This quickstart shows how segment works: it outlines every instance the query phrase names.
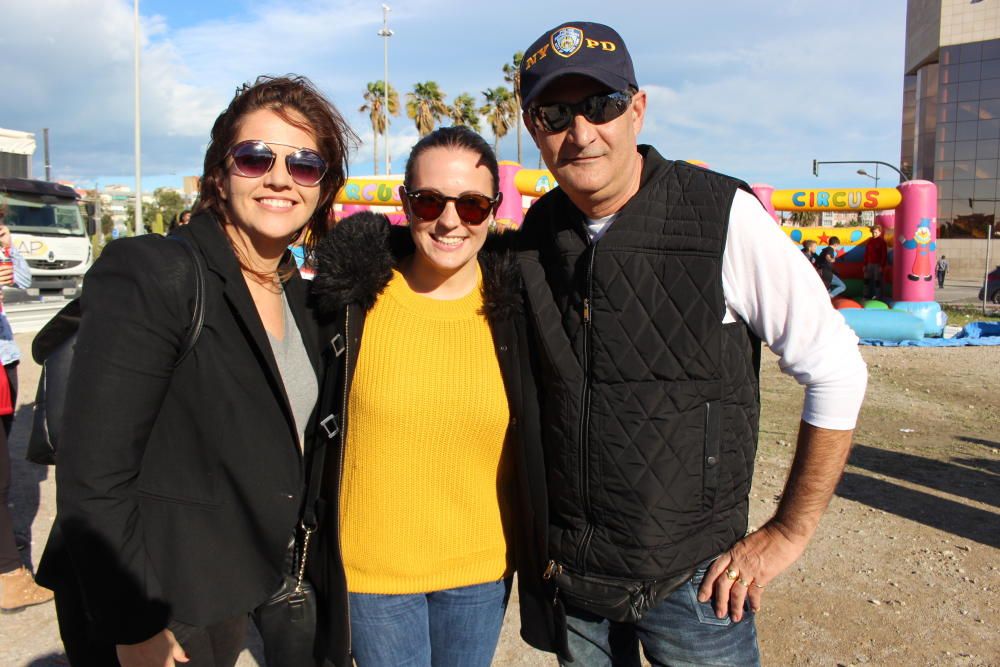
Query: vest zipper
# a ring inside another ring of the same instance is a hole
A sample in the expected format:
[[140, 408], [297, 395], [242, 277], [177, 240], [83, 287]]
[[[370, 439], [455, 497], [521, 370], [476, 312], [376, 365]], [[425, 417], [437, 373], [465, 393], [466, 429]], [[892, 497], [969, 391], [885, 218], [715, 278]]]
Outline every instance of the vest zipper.
[[592, 518], [589, 483], [589, 439], [591, 366], [590, 359], [592, 307], [592, 279], [594, 260], [596, 252], [596, 242], [592, 241], [589, 246], [590, 255], [587, 266], [586, 289], [583, 301], [582, 322], [584, 331], [583, 346], [583, 368], [584, 374], [580, 413], [580, 428], [579, 443], [581, 498], [586, 519], [586, 525], [577, 552], [577, 562], [581, 572], [586, 572], [585, 564], [587, 553], [594, 529]]
[[[339, 456], [338, 473], [337, 522], [338, 520], [337, 546], [341, 563], [343, 563], [343, 556], [340, 525], [342, 485], [345, 453], [347, 441], [347, 406], [350, 371], [350, 344], [349, 321], [349, 305], [345, 310], [344, 340], [345, 348], [344, 388], [342, 403], [341, 438], [341, 444]], [[352, 647], [352, 635], [350, 623], [350, 609], [349, 594], [345, 580], [344, 595], [344, 607], [347, 617], [348, 642], [347, 647], [349, 655]]]

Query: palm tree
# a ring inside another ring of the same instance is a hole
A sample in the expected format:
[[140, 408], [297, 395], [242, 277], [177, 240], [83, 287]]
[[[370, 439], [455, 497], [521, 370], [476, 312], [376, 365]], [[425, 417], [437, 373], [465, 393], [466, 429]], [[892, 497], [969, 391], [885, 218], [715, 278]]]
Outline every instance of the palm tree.
[[467, 93], [463, 93], [454, 98], [452, 105], [449, 108], [449, 114], [453, 125], [461, 125], [466, 126], [479, 133], [480, 129], [480, 118], [477, 111], [474, 98]]
[[[368, 112], [373, 131], [373, 153], [374, 173], [378, 175], [378, 151], [377, 147], [379, 135], [387, 135], [387, 118], [383, 111], [385, 100], [385, 90], [383, 80], [369, 82], [363, 96], [366, 103], [359, 108], [360, 113]], [[391, 115], [399, 116], [399, 100], [397, 91], [390, 84], [388, 88], [388, 110]]]
[[516, 117], [517, 131], [517, 160], [520, 165], [522, 158], [521, 129], [522, 131], [521, 105], [520, 82], [520, 66], [523, 59], [523, 51], [518, 51], [514, 53], [511, 63], [505, 63], [502, 68], [505, 82], [511, 84], [513, 92], [514, 106], [514, 113]]
[[438, 88], [438, 84], [432, 81], [414, 84], [413, 92], [407, 92], [407, 116], [413, 120], [420, 136], [424, 136], [430, 133], [438, 122], [450, 116], [448, 107], [444, 101], [445, 93]]
[[497, 152], [499, 139], [506, 135], [514, 120], [514, 96], [505, 86], [500, 86], [482, 91], [487, 103], [479, 111], [486, 119], [494, 134], [494, 152]]

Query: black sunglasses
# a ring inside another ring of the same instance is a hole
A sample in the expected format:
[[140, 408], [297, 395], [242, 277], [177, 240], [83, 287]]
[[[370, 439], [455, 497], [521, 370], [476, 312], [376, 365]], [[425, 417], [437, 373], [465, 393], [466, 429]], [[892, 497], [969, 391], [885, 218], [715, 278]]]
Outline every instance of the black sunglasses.
[[569, 126], [576, 115], [582, 115], [592, 124], [603, 124], [611, 121], [621, 116], [627, 109], [633, 97], [631, 92], [616, 91], [610, 93], [596, 94], [574, 104], [562, 103], [535, 105], [530, 108], [529, 115], [544, 131], [553, 133], [563, 131]]
[[269, 145], [274, 145], [295, 148], [295, 152], [286, 155], [285, 164], [288, 172], [294, 182], [301, 186], [308, 187], [316, 186], [320, 183], [327, 171], [327, 163], [320, 154], [313, 150], [274, 142], [265, 142], [261, 140], [247, 140], [235, 144], [227, 153], [227, 157], [232, 157], [234, 169], [237, 174], [245, 177], [256, 178], [263, 176], [271, 170], [276, 160], [276, 155]]
[[435, 190], [429, 189], [422, 189], [411, 192], [402, 187], [401, 189], [408, 202], [410, 211], [419, 219], [425, 221], [435, 220], [442, 215], [448, 202], [454, 202], [456, 212], [463, 223], [470, 225], [478, 225], [484, 222], [500, 203], [502, 199], [502, 193], [498, 193], [495, 197], [491, 198], [479, 193], [471, 192], [463, 193], [455, 197], [445, 195]]

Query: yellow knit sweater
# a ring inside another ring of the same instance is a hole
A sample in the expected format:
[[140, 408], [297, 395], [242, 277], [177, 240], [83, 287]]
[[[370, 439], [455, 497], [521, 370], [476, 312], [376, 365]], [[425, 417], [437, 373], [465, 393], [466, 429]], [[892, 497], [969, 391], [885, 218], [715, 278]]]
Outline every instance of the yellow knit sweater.
[[508, 404], [489, 326], [481, 314], [482, 298], [479, 288], [461, 299], [446, 301], [432, 299], [411, 291], [402, 275], [396, 272], [367, 317], [348, 404], [348, 426], [341, 492], [341, 544], [349, 591], [357, 593], [405, 594], [435, 591], [497, 580], [507, 573], [507, 549], [502, 520], [507, 513], [507, 464], [503, 446], [509, 418]]

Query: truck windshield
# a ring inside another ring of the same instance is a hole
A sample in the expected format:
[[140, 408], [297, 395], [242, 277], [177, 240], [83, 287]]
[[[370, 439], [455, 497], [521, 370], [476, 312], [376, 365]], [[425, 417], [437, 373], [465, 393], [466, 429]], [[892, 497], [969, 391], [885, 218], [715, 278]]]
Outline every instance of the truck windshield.
[[4, 198], [7, 206], [7, 213], [5, 222], [12, 232], [26, 234], [70, 236], [86, 236], [86, 231], [83, 220], [76, 202], [52, 197], [37, 197], [10, 195]]

